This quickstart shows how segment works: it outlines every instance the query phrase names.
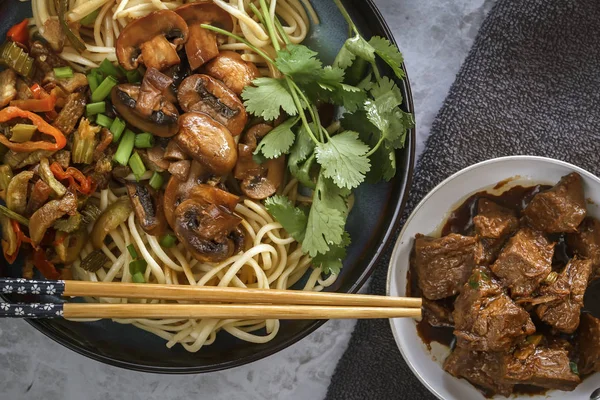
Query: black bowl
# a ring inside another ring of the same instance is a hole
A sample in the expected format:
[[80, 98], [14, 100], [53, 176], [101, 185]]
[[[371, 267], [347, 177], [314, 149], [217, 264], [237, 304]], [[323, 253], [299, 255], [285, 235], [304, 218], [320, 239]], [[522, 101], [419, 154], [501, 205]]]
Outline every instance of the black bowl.
[[[219, 333], [217, 341], [212, 345], [204, 347], [197, 353], [189, 353], [180, 346], [167, 350], [163, 339], [129, 325], [123, 325], [106, 320], [90, 323], [80, 323], [57, 319], [53, 320], [27, 320], [31, 325], [46, 335], [64, 346], [90, 358], [116, 366], [140, 371], [166, 373], [198, 373], [220, 370], [242, 365], [268, 356], [285, 348], [301, 339], [322, 325], [326, 321], [282, 321], [279, 333], [272, 341], [264, 344], [250, 344], [239, 340], [223, 332]], [[397, 152], [397, 175], [391, 182], [372, 185], [362, 185], [356, 192], [356, 201], [348, 220], [348, 227], [352, 240], [344, 266], [338, 280], [327, 290], [348, 293], [356, 293], [377, 265], [380, 257], [391, 241], [394, 232], [398, 227], [411, 181], [414, 159], [415, 132], [411, 130], [407, 136], [405, 147]], [[330, 63], [347, 36], [347, 25], [331, 0], [313, 0], [316, 9], [323, 22], [312, 31], [308, 45], [319, 51], [321, 60]], [[393, 40], [392, 35], [378, 10], [370, 0], [345, 0], [345, 5], [365, 36], [378, 35]], [[21, 3], [15, 0], [6, 0], [0, 4], [0, 32], [6, 32], [10, 26], [31, 15], [30, 2]], [[414, 112], [411, 91], [407, 80], [398, 82], [404, 97], [404, 111]], [[19, 266], [1, 265], [1, 276], [20, 277], [21, 271]], [[16, 295], [4, 297], [10, 302], [23, 301], [60, 301], [56, 298], [21, 298]]]

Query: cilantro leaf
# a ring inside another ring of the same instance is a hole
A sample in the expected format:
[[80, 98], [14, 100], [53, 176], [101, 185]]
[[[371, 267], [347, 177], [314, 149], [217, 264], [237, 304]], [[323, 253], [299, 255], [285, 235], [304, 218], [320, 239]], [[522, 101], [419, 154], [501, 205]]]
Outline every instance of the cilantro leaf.
[[275, 64], [280, 72], [293, 78], [298, 83], [303, 82], [310, 83], [317, 79], [322, 74], [322, 62], [315, 57], [319, 54], [303, 45], [289, 44], [285, 49], [278, 52]]
[[369, 147], [359, 140], [357, 132], [351, 131], [346, 131], [334, 136], [326, 143], [319, 143], [315, 149], [317, 160], [322, 167], [323, 176], [331, 178], [338, 187], [351, 189], [357, 187], [360, 183], [364, 181], [365, 173], [369, 171], [370, 166], [369, 159], [364, 155], [369, 151]]
[[322, 70], [319, 76], [318, 81], [320, 85], [330, 86], [331, 87], [335, 87], [343, 83], [344, 75], [344, 71], [337, 67], [326, 66]]
[[348, 233], [344, 232], [341, 243], [336, 245], [331, 245], [329, 251], [324, 254], [319, 254], [312, 259], [313, 266], [317, 267], [321, 267], [323, 274], [339, 274], [340, 271], [343, 265], [343, 261], [346, 257], [346, 249], [351, 241]]
[[403, 57], [398, 48], [394, 45], [388, 40], [378, 36], [374, 36], [376, 37], [372, 37], [369, 43], [375, 50], [376, 54], [387, 64], [391, 67], [394, 73], [397, 77], [401, 79], [405, 77], [404, 69], [402, 69]]
[[331, 98], [335, 104], [341, 105], [349, 112], [353, 112], [359, 109], [363, 104], [367, 98], [366, 92], [352, 85], [342, 84], [331, 94]]
[[288, 114], [293, 116], [299, 114], [292, 96], [286, 83], [282, 79], [266, 78], [257, 78], [252, 82], [255, 86], [247, 86], [242, 93], [242, 97], [247, 111], [256, 116], [264, 118], [266, 120], [272, 120], [276, 118], [280, 115], [282, 109]]
[[332, 196], [327, 190], [331, 188], [326, 184], [324, 175], [320, 175], [317, 184], [309, 214], [308, 219], [305, 236], [302, 242], [302, 249], [314, 258], [317, 254], [325, 254], [330, 250], [330, 246], [338, 244], [342, 242], [346, 218], [346, 206], [344, 204], [342, 209], [331, 207], [332, 202], [328, 199]]
[[376, 101], [380, 103], [380, 107], [386, 111], [389, 111], [401, 105], [403, 101], [403, 97], [401, 92], [393, 80], [387, 77], [382, 77], [379, 81], [374, 84], [370, 91], [371, 94]]
[[294, 207], [291, 201], [286, 196], [276, 195], [265, 200], [264, 204], [267, 210], [283, 227], [288, 234], [301, 243], [304, 239], [308, 218], [306, 211], [298, 207]]
[[295, 140], [295, 135], [291, 128], [299, 121], [299, 117], [294, 118], [290, 118], [283, 123], [273, 129], [264, 137], [260, 141], [254, 153], [256, 155], [261, 153], [268, 159], [272, 159], [288, 153]]
[[315, 160], [314, 153], [315, 144], [310, 137], [303, 124], [298, 130], [294, 144], [291, 149], [288, 159], [288, 167], [292, 175], [300, 181], [304, 185], [308, 187], [314, 188], [315, 184], [310, 177], [310, 171]]
[[339, 210], [346, 217], [349, 211], [346, 199], [351, 193], [350, 189], [340, 188], [329, 178], [321, 177], [320, 180], [320, 185], [317, 192], [320, 200], [326, 207]]
[[347, 39], [344, 45], [350, 52], [359, 57], [371, 63], [375, 61], [375, 50], [361, 35], [357, 35], [348, 39]]
[[334, 61], [334, 66], [342, 69], [346, 69], [352, 65], [356, 57], [354, 53], [352, 53], [344, 44], [340, 50]]
[[396, 156], [394, 148], [390, 148], [387, 144], [383, 143], [371, 157], [372, 165], [372, 170], [367, 177], [369, 182], [375, 183], [383, 179], [387, 181], [391, 180], [396, 175]]

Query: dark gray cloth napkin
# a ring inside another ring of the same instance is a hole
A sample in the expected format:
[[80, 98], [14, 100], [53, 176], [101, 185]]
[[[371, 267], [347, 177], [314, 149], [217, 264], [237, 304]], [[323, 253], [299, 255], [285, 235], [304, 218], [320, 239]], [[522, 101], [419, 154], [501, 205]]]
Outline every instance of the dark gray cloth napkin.
[[[434, 123], [423, 154], [418, 162], [405, 218], [428, 191], [452, 173], [475, 163], [495, 157], [524, 154], [552, 157], [575, 164], [595, 174], [600, 173], [600, 0], [498, 0], [483, 24], [473, 46], [454, 83], [445, 102]], [[337, 367], [327, 394], [326, 400], [403, 399], [430, 399], [434, 398], [412, 373], [398, 351], [387, 320], [359, 320], [347, 350]], [[375, 272], [369, 292], [384, 295], [390, 248]]]

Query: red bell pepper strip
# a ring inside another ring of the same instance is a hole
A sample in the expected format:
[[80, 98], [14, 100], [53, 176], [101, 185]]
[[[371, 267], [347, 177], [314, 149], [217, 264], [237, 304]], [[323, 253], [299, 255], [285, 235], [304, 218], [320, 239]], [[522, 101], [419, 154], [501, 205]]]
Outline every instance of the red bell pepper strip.
[[[31, 87], [30, 89], [33, 95], [34, 99], [42, 99], [52, 96], [38, 84], [34, 83]], [[53, 109], [45, 113], [45, 115], [49, 120], [53, 121], [57, 118], [58, 114], [55, 110], [54, 108]], [[56, 107], [56, 96], [54, 96], [55, 100], [55, 102], [54, 107]]]
[[95, 192], [96, 187], [96, 183], [94, 179], [90, 176], [86, 177], [82, 172], [77, 169], [73, 167], [68, 167], [65, 172], [57, 162], [54, 162], [50, 167], [50, 169], [54, 175], [58, 180], [69, 180], [69, 187], [80, 192], [85, 195], [89, 195]]
[[54, 280], [59, 278], [60, 274], [55, 267], [51, 262], [47, 260], [45, 251], [41, 248], [38, 248], [35, 252], [33, 258], [34, 265], [42, 274], [46, 279]]
[[4, 252], [5, 259], [11, 264], [15, 261], [17, 257], [22, 243], [27, 243], [31, 244], [34, 248], [36, 247], [33, 243], [30, 238], [25, 235], [20, 228], [20, 224], [16, 221], [11, 219], [10, 221], [12, 229], [15, 233], [17, 240], [17, 244], [16, 249], [14, 253], [10, 255]]
[[49, 112], [53, 111], [56, 103], [56, 99], [54, 95], [50, 95], [43, 98], [38, 99], [18, 100], [12, 100], [9, 105], [20, 108], [20, 109], [34, 112]]
[[8, 31], [6, 36], [8, 40], [21, 44], [27, 47], [29, 39], [29, 35], [28, 26], [29, 21], [27, 18], [19, 23], [12, 26]]
[[66, 138], [61, 131], [47, 123], [44, 119], [34, 113], [15, 107], [10, 106], [0, 110], [0, 123], [9, 121], [15, 118], [25, 118], [30, 120], [37, 128], [41, 133], [52, 136], [55, 140], [55, 143], [44, 141], [29, 141], [22, 143], [16, 143], [9, 141], [6, 136], [0, 134], [0, 143], [12, 150], [16, 152], [31, 152], [35, 150], [48, 150], [52, 151], [64, 148], [67, 142]]

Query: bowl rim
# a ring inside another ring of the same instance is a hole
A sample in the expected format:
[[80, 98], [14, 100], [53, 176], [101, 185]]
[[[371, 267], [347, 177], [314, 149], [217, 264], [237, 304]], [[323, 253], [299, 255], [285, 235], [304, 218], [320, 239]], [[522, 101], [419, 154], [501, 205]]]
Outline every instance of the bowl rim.
[[[390, 296], [392, 277], [394, 269], [394, 262], [397, 258], [401, 240], [404, 235], [407, 228], [414, 217], [418, 214], [430, 197], [443, 187], [449, 184], [463, 174], [490, 164], [501, 163], [513, 161], [536, 161], [563, 166], [568, 168], [595, 181], [600, 185], [600, 178], [585, 169], [564, 161], [547, 157], [528, 155], [517, 155], [513, 156], [504, 156], [482, 161], [467, 167], [456, 172], [445, 179], [428, 192], [419, 202], [405, 222], [395, 244], [390, 259], [386, 281], [386, 296]], [[417, 370], [410, 360], [404, 349], [399, 343], [399, 335], [393, 322], [393, 319], [388, 319], [396, 345], [400, 352], [404, 360], [412, 372], [427, 389], [439, 399], [444, 400], [443, 396], [439, 393], [429, 383]]]
[[[61, 345], [79, 354], [89, 358], [112, 366], [140, 372], [168, 374], [192, 374], [212, 372], [238, 367], [270, 356], [294, 344], [304, 338], [324, 324], [328, 320], [317, 320], [279, 344], [270, 348], [256, 352], [249, 356], [230, 361], [221, 362], [206, 366], [165, 367], [134, 363], [105, 356], [81, 347], [76, 343], [63, 337], [61, 333], [50, 326], [44, 325], [43, 321], [27, 319], [25, 321], [49, 338]], [[397, 174], [391, 182], [396, 182], [398, 194], [394, 208], [390, 209], [391, 221], [383, 233], [382, 240], [376, 243], [377, 248], [374, 255], [366, 264], [362, 273], [346, 293], [357, 293], [373, 272], [384, 254], [391, 244], [393, 236], [400, 226], [402, 216], [412, 182], [415, 160], [416, 126], [407, 131], [405, 148], [396, 151], [397, 156], [403, 152], [402, 162], [398, 164]], [[356, 3], [364, 5], [368, 10], [369, 15], [365, 17], [372, 29], [389, 40], [392, 44], [397, 45], [393, 33], [373, 0], [350, 0], [353, 9]], [[401, 80], [394, 79], [401, 89], [404, 99], [404, 103], [407, 112], [414, 113], [414, 103], [408, 75], [404, 62], [402, 66], [406, 76]]]

